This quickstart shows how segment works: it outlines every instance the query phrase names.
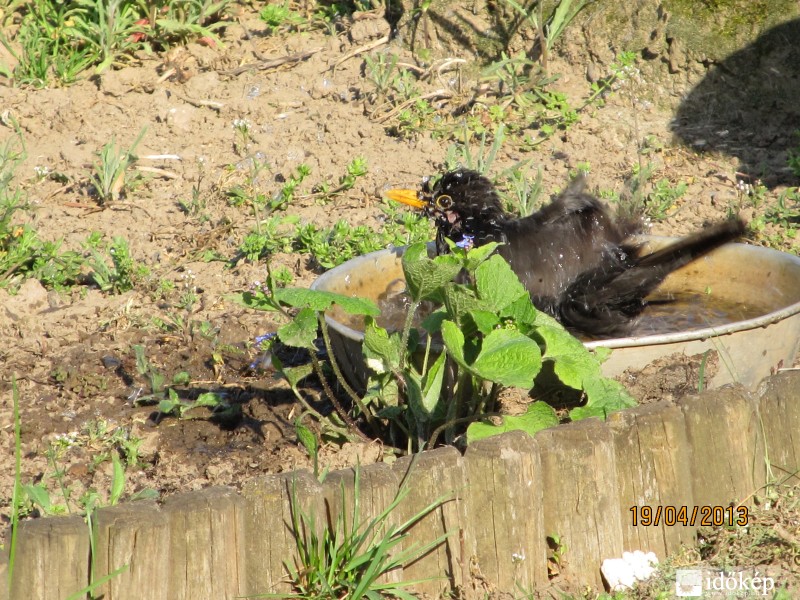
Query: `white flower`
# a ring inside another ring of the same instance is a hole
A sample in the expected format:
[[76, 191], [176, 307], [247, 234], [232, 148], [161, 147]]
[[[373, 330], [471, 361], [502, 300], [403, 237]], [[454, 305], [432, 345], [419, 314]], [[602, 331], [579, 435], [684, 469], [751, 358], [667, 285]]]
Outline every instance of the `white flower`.
[[647, 553], [637, 550], [633, 552], [624, 552], [622, 558], [605, 559], [602, 564], [601, 571], [608, 584], [611, 591], [621, 591], [632, 588], [637, 581], [644, 581], [653, 575], [657, 571], [658, 559], [652, 551]]

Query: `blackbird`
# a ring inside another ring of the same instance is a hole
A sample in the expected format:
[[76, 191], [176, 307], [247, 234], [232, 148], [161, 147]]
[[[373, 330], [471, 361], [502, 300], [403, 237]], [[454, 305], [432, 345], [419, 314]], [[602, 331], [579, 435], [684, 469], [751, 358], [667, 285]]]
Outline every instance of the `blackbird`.
[[434, 221], [437, 229], [436, 246], [438, 254], [449, 252], [445, 237], [462, 246], [477, 246], [490, 242], [499, 242], [498, 253], [506, 259], [529, 292], [535, 307], [553, 316], [574, 333], [593, 338], [613, 337], [628, 334], [638, 316], [647, 305], [646, 297], [672, 272], [741, 235], [746, 227], [739, 218], [718, 223], [652, 252], [647, 252], [641, 242], [630, 237], [642, 232], [642, 219], [615, 219], [599, 200], [586, 192], [584, 177], [575, 179], [562, 194], [534, 214], [518, 219], [504, 211], [492, 182], [473, 170], [459, 169], [444, 174], [432, 188], [426, 181], [420, 190], [391, 190], [385, 193], [387, 197], [425, 211]]

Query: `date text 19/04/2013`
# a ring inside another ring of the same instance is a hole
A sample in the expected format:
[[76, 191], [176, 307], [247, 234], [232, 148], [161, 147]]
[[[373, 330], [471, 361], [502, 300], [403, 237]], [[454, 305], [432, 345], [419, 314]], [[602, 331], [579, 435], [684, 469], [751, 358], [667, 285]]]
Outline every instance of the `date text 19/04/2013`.
[[687, 526], [747, 526], [749, 513], [747, 506], [684, 506], [660, 505], [652, 506], [648, 505], [638, 506], [634, 505], [629, 509], [632, 515], [632, 526], [657, 526], [661, 525], [672, 526], [682, 525]]

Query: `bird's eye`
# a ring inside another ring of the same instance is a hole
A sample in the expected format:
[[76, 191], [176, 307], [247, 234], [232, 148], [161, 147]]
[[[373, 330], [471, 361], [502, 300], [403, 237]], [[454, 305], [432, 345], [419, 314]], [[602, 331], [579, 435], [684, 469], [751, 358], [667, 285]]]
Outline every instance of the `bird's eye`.
[[437, 207], [443, 210], [446, 210], [453, 206], [453, 201], [450, 195], [441, 195], [437, 197], [436, 202]]

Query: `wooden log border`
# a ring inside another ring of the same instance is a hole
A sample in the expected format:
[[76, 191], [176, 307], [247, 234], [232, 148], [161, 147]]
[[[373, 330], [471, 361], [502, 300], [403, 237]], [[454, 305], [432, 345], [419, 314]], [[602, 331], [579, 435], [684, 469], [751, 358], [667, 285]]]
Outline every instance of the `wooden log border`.
[[[633, 526], [631, 506], [723, 506], [748, 499], [773, 477], [797, 483], [800, 464], [800, 371], [787, 371], [763, 380], [757, 392], [734, 386], [686, 397], [677, 402], [645, 405], [611, 415], [607, 421], [591, 419], [544, 430], [532, 438], [518, 431], [472, 444], [463, 456], [450, 446], [421, 454], [409, 472], [410, 458], [398, 460], [394, 465], [376, 464], [361, 468], [360, 504], [362, 520], [378, 514], [392, 501], [404, 477], [412, 490], [391, 518], [398, 524], [445, 493], [448, 499], [413, 529], [405, 544], [422, 544], [445, 532], [451, 534], [444, 543], [391, 579], [428, 579], [414, 589], [433, 596], [459, 587], [467, 597], [481, 597], [485, 592], [543, 588], [548, 585], [548, 536], [558, 536], [566, 550], [559, 574], [574, 583], [602, 587], [599, 566], [604, 558], [617, 557], [625, 550], [653, 551], [660, 558], [694, 541], [696, 527], [677, 525]], [[101, 576], [127, 564], [129, 568], [99, 589], [105, 600], [168, 600], [229, 599], [256, 594], [289, 592], [284, 562], [294, 560], [296, 547], [288, 525], [291, 521], [290, 493], [295, 490], [302, 510], [314, 516], [318, 528], [343, 509], [352, 515], [354, 470], [331, 473], [322, 485], [306, 471], [258, 478], [246, 483], [241, 493], [221, 487], [173, 495], [161, 504], [144, 500], [97, 511], [95, 574]], [[14, 580], [7, 585], [8, 548], [0, 561], [0, 599], [63, 600], [89, 583], [90, 550], [87, 525], [78, 517], [50, 517], [20, 523]]]

